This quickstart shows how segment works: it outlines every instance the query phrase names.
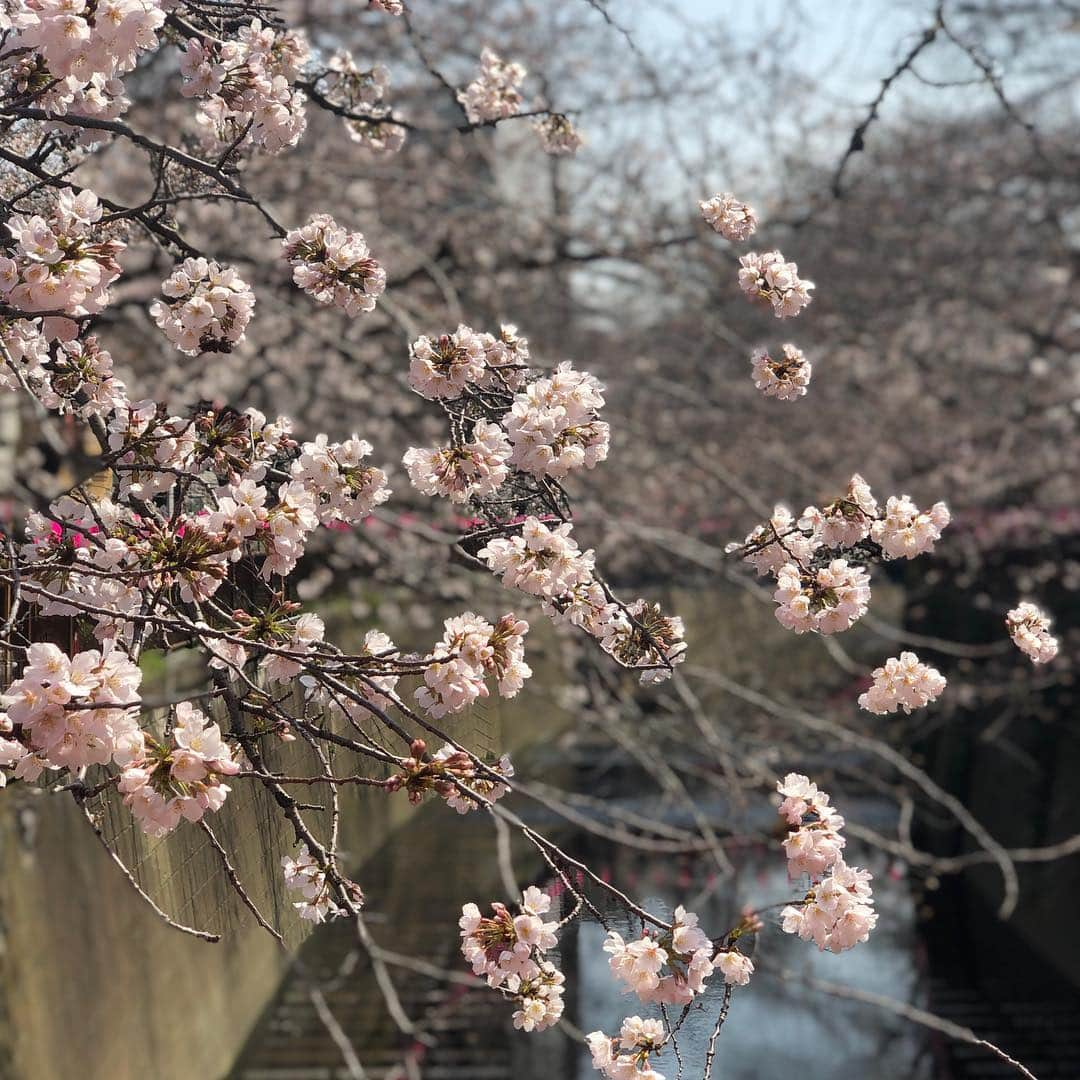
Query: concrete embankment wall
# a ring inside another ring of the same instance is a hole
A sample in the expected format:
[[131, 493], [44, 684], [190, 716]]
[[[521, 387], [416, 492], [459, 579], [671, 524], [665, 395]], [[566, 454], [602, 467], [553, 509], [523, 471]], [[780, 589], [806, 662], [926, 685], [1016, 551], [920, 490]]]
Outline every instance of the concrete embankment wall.
[[[296, 915], [282, 878], [280, 857], [293, 851], [291, 832], [266, 789], [251, 781], [237, 781], [222, 811], [208, 819], [252, 901], [285, 938], [288, 948], [282, 951], [242, 903], [223, 872], [221, 857], [202, 831], [186, 823], [161, 841], [144, 837], [115, 795], [91, 803], [106, 839], [154, 901], [178, 923], [221, 934], [221, 941], [211, 944], [174, 930], [160, 920], [124, 878], [72, 800], [14, 784], [0, 793], [0, 1075], [3, 1080], [181, 1080], [222, 1077], [278, 986], [291, 957], [311, 928]], [[571, 717], [528, 689], [512, 702], [489, 701], [443, 724], [454, 738], [481, 754], [519, 747], [565, 727]], [[405, 795], [351, 785], [341, 790], [342, 848], [349, 868], [360, 868], [366, 858], [414, 813]], [[312, 775], [320, 771], [309, 749], [301, 741], [279, 750], [279, 765], [291, 775]], [[549, 633], [536, 641], [529, 660], [550, 677], [557, 668], [558, 644]], [[326, 802], [318, 789], [292, 789], [301, 801]], [[326, 814], [306, 813], [317, 829]]]

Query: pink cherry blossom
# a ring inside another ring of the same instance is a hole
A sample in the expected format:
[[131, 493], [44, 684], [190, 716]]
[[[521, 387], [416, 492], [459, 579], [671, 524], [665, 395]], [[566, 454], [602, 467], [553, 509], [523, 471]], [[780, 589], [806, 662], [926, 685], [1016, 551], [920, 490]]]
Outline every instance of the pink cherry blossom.
[[1008, 612], [1006, 623], [1010, 635], [1015, 645], [1037, 664], [1047, 663], [1057, 655], [1059, 647], [1058, 642], [1050, 633], [1051, 619], [1035, 605], [1026, 601]]
[[917, 655], [911, 652], [902, 652], [899, 658], [891, 658], [873, 672], [874, 684], [857, 699], [860, 706], [870, 712], [878, 714], [886, 714], [902, 709], [907, 713], [931, 703], [943, 692], [947, 681], [937, 670], [919, 661]]

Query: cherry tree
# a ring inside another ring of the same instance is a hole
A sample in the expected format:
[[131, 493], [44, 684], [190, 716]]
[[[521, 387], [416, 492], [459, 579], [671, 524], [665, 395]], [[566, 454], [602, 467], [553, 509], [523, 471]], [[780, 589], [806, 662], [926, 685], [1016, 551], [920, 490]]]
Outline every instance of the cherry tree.
[[[410, 183], [430, 162], [429, 184], [446, 185], [493, 132], [517, 131], [516, 153], [550, 162], [556, 237], [544, 266], [568, 303], [567, 264], [669, 257], [679, 234], [579, 253], [568, 243], [560, 168], [590, 145], [562, 86], [518, 57], [511, 4], [494, 5], [490, 42], [455, 58], [451, 26], [394, 0], [329, 5], [306, 21], [287, 5], [202, 0], [9, 0], [0, 9], [0, 192], [7, 220], [0, 244], [0, 379], [28, 425], [69, 459], [71, 477], [45, 466], [19, 482], [0, 567], [9, 598], [1, 643], [11, 668], [0, 726], [0, 781], [36, 785], [79, 803], [93, 828], [92, 799], [118, 797], [149, 836], [198, 827], [213, 837], [214, 814], [248, 785], [269, 791], [296, 846], [281, 868], [300, 920], [358, 917], [365, 899], [340, 853], [338, 790], [347, 782], [493, 817], [537, 853], [555, 888], [464, 905], [460, 949], [527, 1034], [561, 1022], [565, 979], [557, 963], [560, 933], [579, 919], [603, 924], [614, 992], [629, 992], [656, 1016], [627, 1015], [619, 1031], [586, 1036], [596, 1069], [612, 1078], [663, 1078], [656, 1065], [683, 1071], [679, 1039], [692, 1007], [711, 1008], [714, 1028], [701, 1068], [708, 1078], [733, 994], [752, 981], [758, 935], [784, 932], [838, 954], [868, 941], [877, 923], [871, 873], [845, 860], [848, 825], [816, 783], [797, 769], [797, 745], [768, 777], [751, 754], [741, 783], [776, 794], [793, 894], [722, 927], [704, 927], [689, 910], [651, 911], [514, 812], [514, 800], [531, 797], [506, 754], [487, 759], [452, 737], [444, 720], [493, 695], [512, 699], [529, 678], [528, 619], [548, 618], [578, 643], [586, 683], [625, 668], [640, 687], [612, 693], [626, 708], [671, 686], [685, 712], [702, 720], [687, 673], [694, 647], [680, 618], [652, 597], [627, 594], [576, 530], [575, 493], [593, 472], [610, 476], [618, 499], [646, 472], [658, 478], [672, 433], [662, 431], [641, 458], [617, 437], [619, 420], [598, 377], [573, 360], [541, 361], [525, 323], [498, 320], [491, 297], [501, 279], [537, 266], [527, 229], [485, 288], [482, 259], [455, 275], [384, 225], [365, 232], [362, 207], [394, 189], [394, 162], [422, 146], [396, 183]], [[833, 639], [866, 618], [881, 567], [921, 559], [946, 542], [952, 514], [942, 500], [878, 493], [856, 472], [799, 513], [750, 488], [761, 521], [727, 548], [725, 564], [768, 599], [785, 631]], [[353, 651], [334, 642], [299, 583], [397, 501], [428, 510], [433, 534], [454, 523], [453, 553], [473, 578], [502, 583], [504, 603], [447, 617], [426, 650], [408, 651], [374, 628]], [[700, 189], [687, 211], [717, 273], [710, 286], [769, 320], [770, 344], [747, 354], [743, 378], [776, 410], [803, 409], [829, 377], [789, 326], [828, 301], [830, 277], [761, 242], [751, 193]], [[947, 691], [945, 677], [911, 650], [879, 656], [859, 705], [870, 717], [928, 708]], [[341, 410], [357, 430], [321, 431], [319, 407], [284, 416], [290, 376], [305, 380], [373, 354], [367, 410]], [[288, 169], [310, 147], [316, 170], [337, 138], [378, 161], [369, 193], [316, 206]], [[208, 687], [157, 716], [143, 703], [141, 657], [195, 649], [211, 672]], [[1000, 627], [1035, 664], [1053, 662], [1057, 649], [1049, 616], [1021, 597]], [[954, 813], [996, 860], [1000, 845], [896, 750], [842, 728], [838, 740], [857, 738]], [[276, 744], [300, 739], [323, 766], [320, 775], [293, 777], [274, 766]], [[408, 418], [431, 435], [428, 445], [380, 446], [381, 417]], [[332, 22], [347, 13], [386, 54], [356, 56]], [[310, 813], [296, 789], [323, 786], [332, 804], [328, 822]], [[29, 615], [69, 620], [69, 648], [48, 638]], [[117, 373], [124, 350], [153, 330], [153, 354]], [[411, 62], [410, 92], [396, 99], [389, 59]], [[251, 375], [220, 362], [277, 336], [276, 347], [259, 345]], [[605, 33], [623, 33], [602, 4], [581, 5]], [[639, 928], [629, 937], [610, 926], [613, 906]], [[212, 392], [193, 405], [182, 391], [196, 377]], [[282, 313], [302, 310], [303, 334]], [[391, 491], [392, 470], [411, 488]]]

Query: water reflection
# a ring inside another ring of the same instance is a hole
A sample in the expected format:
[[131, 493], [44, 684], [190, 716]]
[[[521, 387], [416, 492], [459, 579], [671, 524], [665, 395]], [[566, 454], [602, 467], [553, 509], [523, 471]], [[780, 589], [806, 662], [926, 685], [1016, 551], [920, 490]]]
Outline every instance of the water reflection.
[[[914, 904], [904, 886], [893, 883], [877, 889], [880, 921], [870, 941], [840, 956], [819, 952], [814, 946], [781, 932], [776, 918], [768, 918], [753, 959], [759, 968], [749, 986], [736, 992], [721, 1036], [714, 1075], [729, 1080], [766, 1080], [794, 1075], [806, 1080], [833, 1080], [838, 1076], [887, 1080], [923, 1080], [931, 1075], [924, 1036], [903, 1018], [806, 988], [797, 981], [779, 977], [783, 971], [915, 1003], [919, 994]], [[579, 1016], [576, 1021], [586, 1032], [600, 1028], [614, 1034], [625, 1014], [645, 1013], [632, 995], [622, 996], [609, 972], [602, 948], [605, 933], [596, 923], [582, 927], [578, 940]], [[740, 899], [760, 907], [794, 894], [774, 853], [754, 853], [746, 862]], [[707, 1042], [720, 1005], [718, 985], [706, 995], [702, 1008], [691, 1013], [680, 1041], [688, 1078], [699, 1074]], [[730, 926], [733, 907], [722, 880], [695, 909], [706, 927]], [[657, 890], [649, 899], [650, 909], [668, 911], [687, 894], [671, 887]], [[581, 1080], [597, 1077], [585, 1052], [580, 1053], [575, 1076]], [[668, 1077], [675, 1075], [677, 1064], [670, 1052], [658, 1066]], [[878, 879], [888, 874], [888, 863], [880, 859], [869, 864]]]

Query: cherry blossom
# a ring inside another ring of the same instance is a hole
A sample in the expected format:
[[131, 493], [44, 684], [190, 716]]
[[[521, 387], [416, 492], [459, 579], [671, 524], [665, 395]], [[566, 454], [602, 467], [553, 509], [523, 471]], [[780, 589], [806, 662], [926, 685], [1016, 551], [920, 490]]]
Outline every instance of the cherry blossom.
[[321, 77], [327, 98], [349, 113], [342, 119], [349, 139], [378, 156], [389, 156], [400, 150], [405, 143], [406, 127], [390, 118], [389, 109], [382, 101], [390, 86], [390, 72], [386, 66], [378, 63], [368, 68], [360, 67], [346, 50], [340, 50], [329, 60], [329, 68]]
[[596, 418], [597, 411], [603, 406], [602, 388], [596, 379], [587, 373], [574, 371], [569, 361], [560, 364], [551, 377], [538, 379], [516, 396], [504, 423], [513, 449], [509, 460], [511, 464], [534, 475], [562, 478], [575, 469], [593, 467], [608, 456], [609, 426]]
[[812, 940], [822, 949], [840, 952], [866, 940], [877, 921], [868, 871], [846, 866], [841, 854], [845, 841], [840, 833], [844, 819], [831, 808], [829, 797], [804, 775], [791, 773], [776, 785], [783, 797], [779, 811], [791, 830], [783, 845], [788, 858], [789, 872], [792, 876], [808, 875], [812, 886], [799, 905], [787, 905], [781, 913], [783, 932], [797, 934], [805, 940]]
[[858, 704], [869, 712], [880, 714], [892, 713], [902, 708], [905, 713], [910, 713], [913, 709], [923, 707], [935, 700], [945, 690], [946, 680], [937, 670], [919, 661], [918, 657], [913, 652], [902, 652], [899, 658], [891, 658], [873, 672], [873, 685], [859, 697]]
[[811, 378], [812, 366], [799, 348], [791, 344], [783, 344], [782, 349], [783, 359], [774, 359], [765, 348], [756, 349], [752, 356], [752, 376], [756, 387], [768, 397], [774, 397], [780, 400], [793, 400], [805, 395]]
[[169, 339], [184, 353], [191, 355], [208, 352], [229, 352], [244, 340], [244, 331], [251, 317], [255, 299], [248, 285], [234, 269], [200, 257], [186, 259], [161, 286], [165, 299], [154, 301], [150, 307], [150, 314]]
[[554, 156], [566, 156], [575, 154], [584, 144], [584, 138], [568, 117], [560, 113], [553, 113], [537, 120], [533, 125], [540, 138], [545, 153]]
[[767, 253], [751, 253], [740, 257], [739, 284], [744, 293], [754, 301], [771, 307], [776, 318], [794, 317], [811, 302], [810, 292], [815, 287], [813, 283], [799, 278], [796, 264], [785, 260], [780, 252], [775, 250]]
[[743, 242], [751, 237], [757, 228], [757, 217], [752, 207], [742, 202], [730, 193], [720, 193], [698, 204], [704, 220], [716, 231], [732, 242]]
[[928, 512], [921, 512], [907, 495], [889, 497], [886, 505], [884, 518], [875, 522], [871, 530], [871, 536], [881, 547], [885, 559], [902, 558], [913, 558], [933, 550], [934, 545], [950, 521], [950, 513], [944, 502], [936, 502]]
[[820, 544], [814, 537], [805, 535], [799, 528], [791, 511], [781, 505], [776, 505], [769, 522], [758, 526], [748, 534], [742, 544], [732, 543], [725, 548], [727, 553], [742, 550], [745, 561], [752, 565], [759, 575], [775, 574], [784, 566], [792, 562], [802, 563], [808, 560]]
[[821, 950], [827, 949], [838, 953], [867, 940], [879, 917], [872, 907], [873, 899], [869, 871], [847, 866], [839, 857], [833, 864], [830, 873], [812, 888], [801, 906], [788, 905], [781, 912], [783, 932], [796, 934], [804, 940], [813, 940]]
[[281, 861], [286, 886], [303, 898], [293, 902], [293, 906], [301, 918], [314, 923], [320, 923], [347, 913], [336, 903], [324, 872], [305, 845], [301, 846], [296, 856], [283, 856]]
[[426, 336], [419, 337], [410, 347], [411, 360], [408, 378], [410, 387], [422, 396], [431, 399], [457, 399], [467, 384], [479, 382], [485, 376], [485, 350], [483, 338], [466, 325], [460, 325], [453, 334], [444, 334], [433, 340]]
[[76, 326], [71, 320], [56, 316], [56, 312], [77, 316], [101, 312], [110, 301], [109, 286], [120, 274], [119, 255], [126, 246], [121, 240], [102, 236], [96, 228], [104, 209], [92, 191], [63, 188], [56, 194], [50, 214], [12, 215], [5, 226], [13, 241], [11, 256], [0, 261], [0, 292], [6, 303], [27, 313], [44, 312], [54, 313], [42, 321], [41, 330], [46, 338], [70, 340], [76, 336]]
[[470, 611], [462, 615], [445, 620], [445, 633], [425, 668], [423, 685], [416, 693], [417, 702], [435, 718], [459, 711], [488, 694], [486, 678], [489, 674], [495, 677], [500, 696], [513, 698], [531, 674], [531, 670], [524, 660], [524, 639], [529, 624], [508, 612], [494, 626]]
[[825, 547], [834, 548], [844, 548], [853, 546], [870, 535], [878, 514], [878, 505], [867, 482], [857, 472], [851, 478], [845, 495], [830, 502], [822, 510], [814, 506], [807, 507], [799, 521], [800, 528], [810, 531], [816, 542]]
[[542, 920], [551, 907], [551, 898], [533, 885], [524, 891], [519, 907], [520, 914], [513, 916], [503, 903], [491, 903], [492, 915], [484, 918], [475, 902], [463, 905], [460, 921], [462, 953], [470, 964], [475, 975], [486, 978], [489, 986], [499, 990], [517, 1006], [513, 1016], [514, 1026], [528, 1032], [544, 1030], [558, 1021], [563, 1011], [563, 975], [544, 955], [557, 945], [558, 922]]
[[484, 48], [481, 54], [480, 70], [476, 78], [457, 95], [470, 123], [479, 124], [509, 117], [519, 112], [522, 99], [518, 89], [526, 76], [526, 69], [519, 63], [505, 61], [489, 48]]
[[[16, 34], [2, 46], [6, 56], [24, 49], [36, 52], [45, 68], [44, 80], [50, 87], [47, 102], [49, 111], [61, 116], [69, 111], [85, 115], [120, 114], [128, 104], [118, 77], [134, 69], [140, 54], [158, 46], [158, 31], [165, 22], [164, 5], [153, 0], [101, 0], [94, 4], [64, 0], [20, 0], [13, 23], [6, 27], [0, 21], [0, 30], [16, 27]], [[99, 96], [107, 94], [111, 100], [104, 108]]]
[[1031, 602], [1024, 601], [1008, 612], [1006, 623], [1010, 636], [1017, 647], [1031, 658], [1035, 664], [1047, 663], [1057, 655], [1059, 647], [1057, 639], [1050, 634], [1051, 619]]
[[494, 424], [480, 420], [473, 428], [471, 440], [461, 445], [438, 448], [410, 448], [404, 456], [403, 462], [413, 485], [424, 494], [442, 496], [459, 503], [493, 494], [500, 486], [509, 473], [507, 462], [511, 455], [511, 447], [503, 430]]
[[309, 47], [303, 35], [292, 31], [277, 32], [256, 19], [240, 30], [237, 38], [225, 41], [189, 39], [181, 60], [181, 73], [185, 80], [182, 92], [187, 96], [205, 99], [196, 118], [204, 138], [212, 144], [232, 144], [245, 138], [272, 154], [296, 144], [306, 129], [305, 95], [291, 85], [309, 58]]
[[722, 973], [726, 984], [740, 986], [748, 984], [754, 971], [754, 965], [751, 959], [734, 947], [725, 951], [719, 952], [713, 961], [714, 967]]
[[667, 1041], [663, 1023], [655, 1019], [644, 1019], [636, 1015], [623, 1019], [618, 1037], [609, 1037], [601, 1031], [595, 1031], [586, 1036], [594, 1068], [612, 1080], [664, 1080], [664, 1076], [652, 1067], [651, 1056], [660, 1052]]
[[773, 596], [777, 603], [776, 618], [786, 628], [800, 634], [809, 631], [825, 635], [845, 631], [866, 612], [870, 598], [869, 575], [865, 570], [842, 559], [836, 559], [817, 570], [805, 570], [793, 563], [787, 563], [777, 572], [777, 587]]
[[9, 723], [19, 725], [26, 749], [38, 754], [45, 767], [78, 769], [95, 764], [115, 763], [122, 766], [136, 759], [141, 752], [143, 736], [138, 723], [139, 688], [143, 674], [122, 649], [110, 642], [101, 649], [86, 650], [71, 657], [54, 644], [38, 642], [29, 646], [22, 676], [11, 683], [0, 698]]
[[216, 812], [224, 803], [230, 788], [219, 779], [241, 771], [234, 750], [223, 741], [220, 727], [187, 701], [175, 706], [175, 721], [170, 742], [162, 742], [142, 733], [140, 753], [123, 766], [117, 787], [143, 831], [154, 836], [161, 836], [173, 830], [181, 820], [199, 821], [207, 811]]
[[302, 659], [304, 655], [314, 651], [324, 638], [325, 625], [321, 617], [313, 613], [303, 613], [293, 621], [265, 619], [265, 622], [274, 627], [274, 642], [291, 655], [283, 655], [280, 651], [267, 652], [260, 663], [260, 668], [268, 682], [287, 683], [302, 671]]
[[291, 230], [282, 242], [283, 255], [293, 268], [293, 281], [320, 304], [337, 306], [350, 316], [373, 310], [378, 296], [385, 292], [386, 271], [371, 257], [362, 233], [348, 232], [334, 222], [328, 214], [316, 214], [303, 228]]
[[572, 526], [567, 522], [550, 528], [535, 517], [527, 517], [519, 534], [509, 538], [495, 538], [478, 551], [478, 557], [486, 561], [490, 569], [501, 576], [504, 585], [534, 595], [551, 599], [567, 594], [576, 586], [591, 583], [595, 557], [591, 549], [582, 553], [571, 536]]
[[611, 611], [600, 627], [601, 644], [604, 650], [615, 656], [622, 665], [634, 669], [645, 668], [640, 677], [642, 684], [655, 684], [670, 677], [672, 666], [681, 663], [685, 658], [684, 626], [680, 617], [664, 615], [659, 605], [640, 599], [628, 605], [621, 611]]
[[321, 433], [314, 441], [302, 443], [299, 454], [290, 466], [290, 474], [312, 498], [318, 522], [325, 525], [335, 522], [355, 524], [368, 516], [391, 497], [385, 472], [366, 461], [373, 451], [372, 445], [354, 434], [343, 442], [334, 443]]
[[616, 931], [609, 931], [603, 950], [610, 955], [609, 966], [615, 978], [645, 1003], [687, 1005], [704, 990], [706, 981], [714, 970], [712, 944], [698, 924], [697, 916], [680, 906], [675, 909], [671, 931], [644, 931], [642, 937], [628, 942]]
[[480, 338], [483, 345], [486, 371], [477, 381], [481, 387], [511, 390], [516, 390], [524, 383], [530, 357], [528, 340], [520, 334], [517, 327], [512, 324], [501, 324], [498, 336], [488, 333], [481, 334]]

